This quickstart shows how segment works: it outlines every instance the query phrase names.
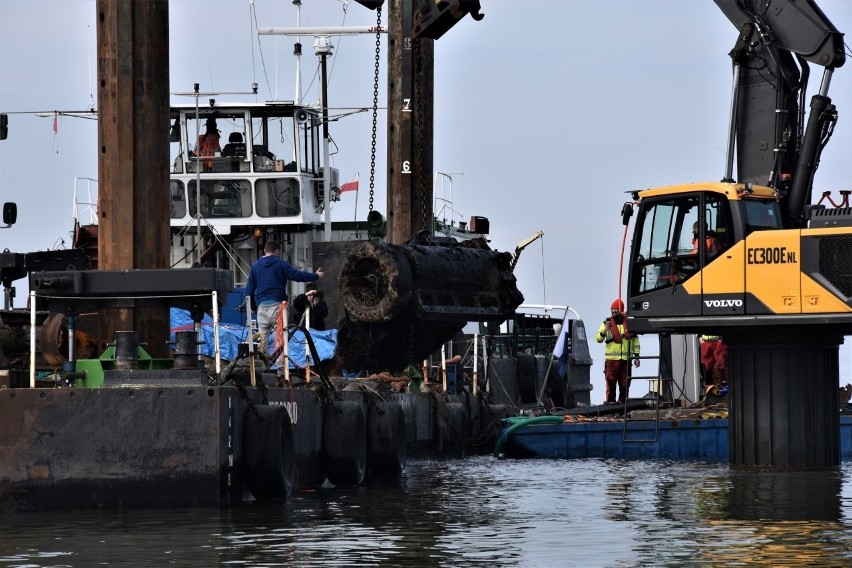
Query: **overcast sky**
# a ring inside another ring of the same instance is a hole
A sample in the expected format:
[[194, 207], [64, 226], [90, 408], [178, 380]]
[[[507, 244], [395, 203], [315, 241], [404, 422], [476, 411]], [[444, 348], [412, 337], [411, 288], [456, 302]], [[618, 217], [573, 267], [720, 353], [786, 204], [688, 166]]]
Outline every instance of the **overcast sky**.
[[[458, 221], [476, 215], [490, 218], [492, 248], [512, 251], [518, 242], [541, 229], [546, 236], [524, 252], [515, 271], [528, 303], [568, 304], [578, 311], [592, 334], [618, 293], [618, 261], [623, 230], [619, 213], [628, 191], [664, 185], [723, 178], [731, 84], [730, 52], [738, 32], [711, 0], [482, 0], [483, 21], [466, 18], [435, 43], [435, 170], [453, 174], [452, 195]], [[170, 0], [170, 93], [190, 91], [197, 81], [203, 90], [247, 91], [253, 81], [260, 85], [260, 100], [294, 98], [293, 38], [252, 36], [252, 4], [260, 27], [295, 25], [295, 9], [290, 0]], [[83, 110], [95, 99], [96, 65], [95, 9], [93, 0], [0, 0], [0, 112]], [[95, 121], [62, 118], [54, 135], [52, 119], [13, 113], [9, 120], [9, 139], [0, 142], [0, 201], [17, 201], [19, 214], [16, 226], [0, 231], [0, 247], [21, 253], [70, 245], [74, 177], [97, 178], [97, 130]], [[374, 40], [373, 36], [337, 38], [330, 84], [329, 105], [339, 109], [372, 105]], [[836, 71], [830, 93], [841, 117], [816, 174], [815, 193], [852, 187], [852, 63]], [[358, 218], [366, 216], [370, 159], [370, 112], [342, 119], [331, 126], [341, 183], [359, 173]], [[375, 13], [351, 1], [347, 10], [339, 0], [303, 0], [302, 26], [375, 24]], [[313, 38], [304, 38], [302, 73], [306, 102], [318, 100]], [[820, 7], [841, 32], [852, 30], [852, 1], [819, 0]], [[385, 120], [380, 118], [376, 179], [376, 208], [385, 213]], [[603, 348], [593, 343], [593, 402], [603, 400]], [[336, 221], [354, 218], [356, 196], [350, 191], [333, 210]], [[841, 351], [840, 384], [852, 382], [852, 351], [848, 341]], [[382, 38], [380, 106], [386, 103], [386, 38]], [[19, 281], [16, 308], [25, 305], [25, 281]], [[809, 95], [814, 93], [822, 70], [814, 67]], [[656, 338], [642, 337], [649, 349]], [[173, 95], [172, 102], [192, 102]]]

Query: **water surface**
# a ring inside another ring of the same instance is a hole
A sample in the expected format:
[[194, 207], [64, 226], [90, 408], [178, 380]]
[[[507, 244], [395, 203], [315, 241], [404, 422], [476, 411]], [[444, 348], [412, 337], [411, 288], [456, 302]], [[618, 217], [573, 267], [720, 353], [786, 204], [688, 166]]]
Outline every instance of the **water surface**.
[[251, 504], [230, 509], [197, 509], [31, 513], [0, 516], [0, 567], [177, 566], [579, 566], [852, 566], [852, 463], [834, 472], [803, 473], [733, 472], [727, 466], [677, 462], [604, 460], [514, 461], [482, 456], [459, 461], [412, 462], [401, 480], [299, 493], [285, 504]]

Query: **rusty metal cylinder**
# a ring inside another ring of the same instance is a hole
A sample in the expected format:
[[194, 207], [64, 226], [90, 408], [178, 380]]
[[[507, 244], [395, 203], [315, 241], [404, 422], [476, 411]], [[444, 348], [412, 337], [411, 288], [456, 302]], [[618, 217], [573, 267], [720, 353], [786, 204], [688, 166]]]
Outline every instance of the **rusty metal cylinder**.
[[484, 242], [468, 241], [441, 245], [423, 244], [390, 245], [386, 243], [368, 242], [358, 246], [349, 253], [340, 270], [339, 293], [346, 315], [339, 330], [337, 356], [346, 369], [390, 370], [396, 372], [413, 363], [417, 364], [460, 331], [467, 321], [503, 321], [522, 303], [523, 298], [511, 269], [511, 255], [490, 250]]
[[123, 370], [138, 369], [138, 333], [135, 331], [115, 331], [115, 359], [116, 369]]
[[196, 331], [191, 330], [179, 331], [175, 332], [175, 344], [174, 369], [195, 369], [199, 368], [198, 341], [198, 335]]
[[340, 296], [345, 309], [354, 320], [369, 323], [386, 322], [398, 316], [413, 303], [415, 310], [424, 320], [453, 321], [489, 321], [505, 319], [523, 300], [510, 266], [511, 255], [463, 243], [445, 246], [412, 244], [398, 245], [376, 242], [366, 242], [352, 251], [342, 266], [339, 287]]

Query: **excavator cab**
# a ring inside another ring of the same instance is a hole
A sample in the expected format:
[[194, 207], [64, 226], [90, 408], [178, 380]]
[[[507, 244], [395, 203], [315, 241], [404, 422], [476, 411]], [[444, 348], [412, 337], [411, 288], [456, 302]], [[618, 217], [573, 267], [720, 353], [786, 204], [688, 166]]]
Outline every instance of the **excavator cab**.
[[[833, 72], [845, 63], [843, 36], [811, 0], [714, 0], [740, 33], [730, 54], [733, 66], [733, 83], [726, 166], [721, 182], [680, 185], [642, 191], [633, 197], [638, 205], [628, 272], [627, 306], [630, 330], [638, 333], [740, 330], [745, 326], [818, 325], [835, 322], [848, 326], [852, 315], [849, 261], [852, 213], [837, 211], [821, 216], [811, 203], [815, 170], [839, 115], [828, 94]], [[810, 111], [805, 119], [806, 91], [809, 83], [810, 63], [824, 68], [818, 92], [811, 97]]]
[[[746, 271], [742, 255], [732, 248], [753, 232], [781, 228], [781, 214], [772, 189], [763, 187], [719, 182], [668, 187], [640, 192], [628, 272], [628, 311], [632, 319], [667, 318], [700, 320], [702, 316], [739, 315], [747, 313], [748, 300], [745, 294]], [[641, 323], [638, 328], [631, 324], [631, 330], [640, 331]]]

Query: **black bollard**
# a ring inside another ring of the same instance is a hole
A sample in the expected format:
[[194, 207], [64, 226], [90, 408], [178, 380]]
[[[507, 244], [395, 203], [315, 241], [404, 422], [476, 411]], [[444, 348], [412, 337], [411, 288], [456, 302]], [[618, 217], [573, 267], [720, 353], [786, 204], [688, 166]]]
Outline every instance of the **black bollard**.
[[138, 369], [138, 332], [134, 331], [115, 331], [115, 357], [116, 369], [123, 370], [134, 369]]
[[187, 331], [179, 331], [175, 332], [175, 346], [174, 369], [199, 369], [198, 344], [198, 339], [197, 332], [193, 330]]

